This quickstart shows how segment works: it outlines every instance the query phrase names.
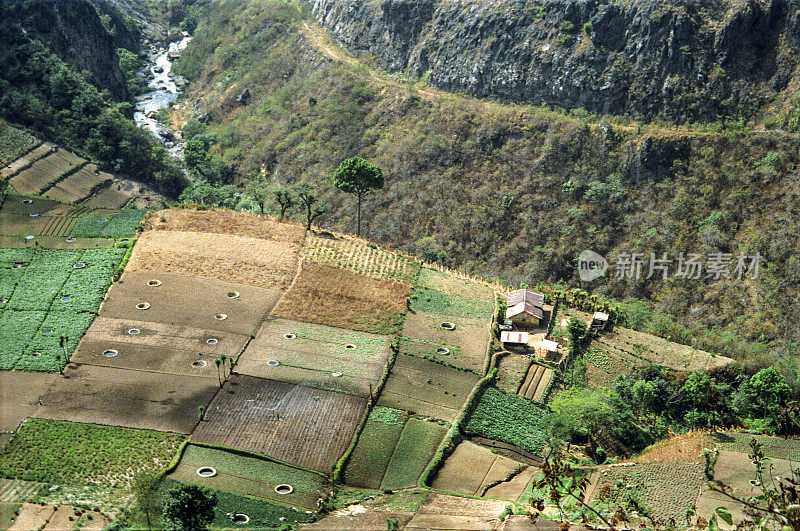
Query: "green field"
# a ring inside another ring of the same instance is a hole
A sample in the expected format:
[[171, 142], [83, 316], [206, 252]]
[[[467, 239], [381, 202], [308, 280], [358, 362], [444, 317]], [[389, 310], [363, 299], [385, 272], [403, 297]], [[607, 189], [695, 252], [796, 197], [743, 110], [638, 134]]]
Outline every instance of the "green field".
[[345, 484], [366, 488], [379, 489], [394, 449], [402, 432], [407, 419], [407, 414], [402, 411], [388, 407], [376, 406], [371, 413], [345, 469]]
[[90, 483], [113, 486], [124, 486], [129, 484], [134, 474], [141, 471], [156, 471], [166, 468], [174, 456], [183, 439], [182, 435], [144, 430], [40, 419], [29, 419], [21, 424], [14, 438], [0, 454], [0, 477], [13, 478], [51, 483], [80, 484]]
[[406, 424], [392, 455], [385, 475], [381, 484], [382, 489], [397, 489], [416, 486], [420, 475], [434, 455], [446, 432], [447, 428], [437, 423], [416, 418], [410, 418]]
[[35, 146], [37, 142], [35, 138], [27, 133], [8, 124], [4, 121], [0, 121], [0, 165], [5, 165], [15, 160], [29, 151]]
[[[290, 507], [276, 505], [263, 500], [247, 496], [243, 496], [211, 489], [217, 495], [217, 504], [214, 511], [215, 516], [211, 526], [215, 529], [219, 528], [228, 529], [236, 527], [228, 515], [229, 513], [246, 514], [251, 519], [245, 529], [276, 529], [285, 523], [296, 525], [302, 523], [312, 522], [315, 518], [314, 512], [296, 510]], [[161, 484], [159, 491], [163, 500], [169, 491], [179, 485], [179, 482], [167, 478]]]
[[477, 435], [516, 445], [525, 450], [537, 453], [542, 450], [547, 436], [544, 425], [544, 420], [547, 413], [546, 409], [528, 400], [489, 386], [485, 391], [475, 410], [471, 415], [464, 429], [465, 433], [469, 435]]
[[[191, 444], [187, 447], [178, 466], [168, 477], [172, 480], [204, 486], [237, 495], [266, 499], [276, 504], [288, 507], [300, 507], [306, 510], [317, 510], [317, 502], [328, 481], [321, 474], [299, 469], [266, 459], [231, 451], [204, 447]], [[215, 467], [218, 475], [208, 478], [203, 478], [196, 474], [197, 469], [206, 466]], [[274, 487], [281, 484], [290, 484], [295, 490], [289, 494], [277, 494]]]
[[78, 219], [70, 235], [74, 237], [86, 237], [95, 238], [99, 237], [110, 238], [121, 238], [134, 236], [144, 215], [145, 211], [133, 209], [124, 209], [118, 212], [108, 211], [95, 211], [85, 214]]
[[0, 316], [0, 369], [58, 371], [64, 366], [79, 341], [89, 326], [111, 282], [113, 273], [127, 251], [122, 248], [109, 249], [63, 250], [41, 249], [0, 249], [0, 295], [5, 301], [0, 308], [4, 309]]
[[459, 317], [491, 320], [494, 310], [494, 305], [493, 301], [474, 299], [448, 295], [437, 291], [418, 287], [411, 295], [411, 304], [414, 311], [423, 312], [429, 312], [445, 316]]
[[469, 371], [480, 375], [483, 367], [483, 361], [463, 354], [460, 346], [421, 339], [415, 339], [402, 336], [400, 342], [400, 353], [429, 360], [443, 365]]

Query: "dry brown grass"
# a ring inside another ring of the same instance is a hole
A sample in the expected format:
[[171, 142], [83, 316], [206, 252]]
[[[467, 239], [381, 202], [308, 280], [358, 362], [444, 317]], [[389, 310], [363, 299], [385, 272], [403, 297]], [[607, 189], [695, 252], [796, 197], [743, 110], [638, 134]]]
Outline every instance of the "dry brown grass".
[[273, 315], [290, 319], [385, 335], [397, 334], [401, 321], [401, 316], [406, 307], [406, 297], [410, 286], [393, 280], [371, 278], [340, 269], [309, 261], [304, 261], [297, 279], [275, 308]]
[[288, 288], [295, 273], [299, 246], [293, 243], [227, 234], [214, 234], [198, 232], [168, 231], [155, 231], [144, 232], [137, 243], [125, 271], [139, 270], [172, 273], [201, 278], [211, 278], [233, 283], [246, 284], [266, 288], [275, 287]]
[[150, 213], [146, 219], [146, 228], [153, 230], [184, 231], [235, 235], [246, 237], [266, 239], [299, 246], [304, 241], [305, 229], [301, 224], [290, 222], [280, 222], [270, 217], [255, 214], [224, 209], [197, 210], [190, 208], [175, 208]]
[[665, 463], [692, 463], [697, 462], [703, 459], [702, 452], [707, 446], [710, 434], [704, 431], [695, 431], [684, 434], [677, 435], [665, 440], [659, 442], [649, 447], [639, 456], [634, 461], [641, 463], [652, 463], [656, 462]]

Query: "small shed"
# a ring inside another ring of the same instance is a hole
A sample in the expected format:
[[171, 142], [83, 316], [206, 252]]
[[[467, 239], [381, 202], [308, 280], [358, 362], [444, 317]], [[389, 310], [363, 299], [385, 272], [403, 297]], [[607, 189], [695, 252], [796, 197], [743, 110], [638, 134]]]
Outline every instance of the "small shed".
[[539, 346], [540, 351], [540, 355], [547, 361], [558, 361], [561, 355], [558, 350], [559, 345], [556, 341], [545, 339], [543, 339]]
[[511, 321], [515, 326], [532, 327], [538, 326], [544, 315], [543, 309], [527, 301], [523, 301], [507, 308], [505, 317]]
[[527, 346], [529, 339], [529, 335], [527, 332], [523, 332], [503, 331], [501, 334], [501, 341], [504, 345], [509, 346]]
[[609, 322], [609, 314], [604, 312], [595, 312], [592, 317], [592, 319], [590, 327], [590, 331], [595, 333], [601, 331], [606, 330]]

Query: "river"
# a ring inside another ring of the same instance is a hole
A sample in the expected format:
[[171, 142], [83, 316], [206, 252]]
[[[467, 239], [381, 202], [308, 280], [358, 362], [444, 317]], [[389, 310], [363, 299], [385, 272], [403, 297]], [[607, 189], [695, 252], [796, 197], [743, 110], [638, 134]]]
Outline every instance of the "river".
[[153, 113], [163, 108], [167, 108], [169, 104], [177, 99], [180, 93], [180, 89], [172, 74], [172, 62], [168, 54], [183, 51], [190, 41], [192, 36], [186, 36], [181, 41], [170, 44], [168, 48], [153, 49], [149, 55], [147, 70], [151, 78], [147, 85], [153, 90], [138, 99], [134, 119], [138, 126], [142, 126], [162, 139], [172, 156], [182, 157], [183, 143], [176, 140], [173, 129], [162, 125], [153, 118]]

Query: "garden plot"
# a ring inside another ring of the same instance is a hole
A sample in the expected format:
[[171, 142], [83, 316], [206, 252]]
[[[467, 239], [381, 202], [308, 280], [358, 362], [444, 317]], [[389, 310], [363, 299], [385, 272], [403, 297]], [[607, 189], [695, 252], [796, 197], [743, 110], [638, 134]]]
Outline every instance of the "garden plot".
[[386, 471], [381, 483], [381, 489], [394, 490], [416, 486], [420, 476], [436, 452], [447, 431], [447, 427], [442, 424], [423, 419], [411, 417], [406, 423], [389, 461]]
[[60, 204], [54, 201], [10, 195], [3, 204], [2, 210], [0, 210], [0, 232], [5, 235], [31, 236], [64, 236], [68, 235], [77, 217], [83, 209]]
[[219, 389], [218, 380], [214, 378], [155, 373], [86, 365], [68, 364], [64, 372], [66, 378], [57, 378], [34, 415], [39, 418], [64, 420], [150, 429], [188, 434], [198, 422], [198, 407], [207, 405]]
[[547, 436], [545, 421], [547, 413], [546, 409], [524, 398], [490, 387], [486, 389], [464, 427], [464, 432], [468, 435], [474, 435], [500, 441], [514, 445], [524, 450], [538, 455], [544, 446]]
[[494, 311], [494, 299], [488, 300], [472, 299], [447, 295], [433, 290], [422, 288], [417, 288], [410, 297], [412, 307], [415, 312], [430, 313], [442, 316], [485, 320], [491, 322]]
[[377, 389], [386, 367], [391, 350], [389, 338], [365, 333], [279, 319], [267, 320], [240, 358], [237, 370], [244, 374], [300, 384], [368, 397], [371, 389]]
[[75, 224], [71, 232], [71, 236], [94, 238], [102, 237], [109, 238], [133, 238], [146, 211], [134, 209], [126, 209], [115, 211], [103, 209], [104, 210], [95, 210], [82, 214]]
[[118, 319], [98, 318], [92, 324], [71, 359], [77, 363], [174, 374], [198, 375], [216, 379], [223, 372], [215, 365], [215, 359], [222, 355], [235, 359], [248, 340], [248, 336], [187, 327], [177, 327], [156, 323]]
[[0, 371], [0, 433], [9, 433], [16, 430], [20, 423], [34, 413], [39, 404], [39, 400], [46, 394], [48, 389], [54, 382], [57, 376], [49, 373], [35, 372], [20, 372]]
[[84, 485], [88, 483], [116, 487], [130, 486], [134, 475], [141, 471], [159, 472], [167, 467], [174, 457], [183, 439], [181, 435], [144, 430], [40, 419], [30, 419], [21, 425], [14, 438], [0, 454], [0, 472], [3, 476], [48, 483]]
[[121, 319], [132, 319], [181, 327], [190, 327], [249, 335], [255, 332], [280, 295], [276, 289], [266, 290], [243, 284], [235, 284], [214, 280], [195, 278], [183, 275], [159, 272], [126, 271], [120, 280], [111, 287], [100, 311], [102, 317]]
[[35, 239], [29, 240], [22, 236], [8, 236], [0, 234], [0, 248], [5, 249], [52, 249], [63, 250], [111, 248], [115, 246], [115, 240], [111, 239], [89, 238], [67, 238], [56, 236], [36, 236]]
[[732, 359], [692, 348], [692, 347], [672, 342], [652, 335], [621, 327], [616, 327], [613, 333], [604, 334], [598, 341], [601, 345], [605, 345], [639, 359], [668, 367], [676, 370], [689, 372], [699, 370], [710, 370], [721, 367], [733, 362]]
[[364, 413], [366, 404], [363, 399], [350, 395], [235, 374], [224, 385], [223, 391], [217, 394], [192, 436], [194, 442], [225, 446], [265, 455], [283, 462], [329, 474], [331, 466], [346, 450]]
[[685, 521], [686, 509], [694, 506], [698, 498], [701, 486], [705, 483], [704, 465], [700, 463], [685, 464], [671, 463], [641, 463], [635, 464], [623, 463], [602, 468], [600, 473], [593, 475], [593, 480], [597, 477], [589, 504], [596, 505], [600, 503], [624, 503], [629, 493], [635, 493], [641, 505], [647, 508], [649, 516], [657, 520], [667, 521], [672, 518], [677, 522]]
[[189, 208], [181, 208], [152, 212], [147, 218], [147, 228], [156, 230], [179, 231], [225, 234], [243, 237], [264, 239], [287, 244], [291, 247], [299, 248], [303, 241], [305, 233], [303, 225], [293, 222], [282, 222], [270, 217], [256, 214], [225, 209], [198, 210]]
[[765, 457], [773, 459], [778, 459], [789, 460], [795, 462], [800, 462], [800, 440], [750, 434], [737, 432], [713, 433], [713, 443], [726, 450], [748, 454], [752, 451], [750, 444], [751, 440], [754, 439], [761, 444], [761, 449]]
[[422, 288], [433, 290], [451, 297], [463, 298], [481, 301], [485, 304], [494, 306], [495, 298], [495, 293], [493, 289], [484, 283], [469, 279], [462, 278], [453, 274], [443, 272], [429, 268], [422, 268], [420, 272], [417, 284]]
[[93, 192], [109, 185], [114, 177], [109, 174], [100, 172], [98, 167], [93, 164], [88, 164], [78, 171], [70, 175], [65, 179], [57, 183], [51, 188], [44, 193], [44, 196], [50, 198], [66, 203], [76, 203], [89, 197]]
[[392, 280], [382, 280], [355, 274], [348, 271], [309, 261], [303, 261], [300, 274], [275, 308], [273, 315], [284, 318], [385, 335], [393, 335], [398, 331], [406, 305], [406, 297], [408, 285]]
[[380, 406], [375, 406], [371, 412], [366, 424], [348, 461], [345, 471], [345, 483], [353, 486], [374, 489], [379, 489], [393, 453], [408, 418], [407, 412]]
[[486, 448], [467, 441], [460, 443], [439, 471], [431, 486], [436, 489], [471, 496], [483, 496], [515, 500], [522, 494], [537, 469], [497, 454]]
[[397, 253], [383, 250], [374, 245], [361, 240], [350, 237], [333, 235], [325, 237], [314, 234], [308, 234], [303, 249], [303, 257], [312, 261], [344, 269], [357, 274], [382, 279], [392, 279], [405, 283], [413, 284], [420, 265]]
[[126, 271], [154, 271], [256, 286], [262, 288], [287, 289], [296, 271], [298, 248], [297, 244], [224, 234], [171, 231], [147, 231], [139, 237]]
[[[132, 196], [121, 192], [118, 187], [112, 185], [94, 194], [81, 204], [87, 207], [95, 208], [112, 209], [123, 208], [131, 202]], [[140, 205], [136, 202], [137, 206], [141, 207], [145, 205]]]
[[66, 174], [67, 174], [86, 161], [60, 149], [35, 162], [28, 168], [21, 171], [12, 177], [10, 183], [17, 192], [24, 195], [38, 195], [47, 190]]
[[428, 530], [432, 529], [447, 530], [495, 530], [500, 523], [499, 516], [512, 505], [508, 502], [485, 499], [481, 500], [439, 493], [430, 491], [425, 501], [405, 528], [407, 530]]
[[445, 420], [449, 422], [453, 421], [480, 377], [475, 374], [445, 366], [423, 359], [401, 354], [397, 358], [378, 402], [381, 405], [416, 413], [423, 416]]
[[28, 167], [34, 162], [50, 154], [54, 146], [48, 143], [44, 143], [36, 147], [27, 153], [21, 156], [12, 162], [8, 162], [7, 165], [0, 170], [0, 178], [5, 179], [16, 174], [23, 169]]
[[495, 382], [495, 386], [504, 391], [511, 393], [517, 393], [525, 379], [528, 373], [528, 369], [532, 362], [530, 356], [510, 353], [499, 358], [497, 377]]
[[[406, 316], [403, 328], [403, 337], [409, 340], [406, 351], [413, 355], [429, 356], [441, 362], [478, 372], [483, 372], [488, 346], [491, 322], [490, 320], [468, 318], [464, 317], [443, 316], [435, 313], [418, 311], [414, 313], [409, 312]], [[439, 348], [447, 349], [447, 354], [440, 354]]]
[[[268, 460], [223, 450], [208, 448], [190, 444], [186, 449], [177, 468], [166, 477], [173, 480], [203, 486], [225, 492], [264, 499], [276, 504], [316, 511], [319, 507], [318, 503], [326, 488], [327, 481], [324, 476]], [[204, 467], [212, 467], [217, 474], [210, 477], [202, 477], [197, 471]], [[288, 485], [292, 487], [291, 492], [282, 494], [275, 490], [280, 485]]]

